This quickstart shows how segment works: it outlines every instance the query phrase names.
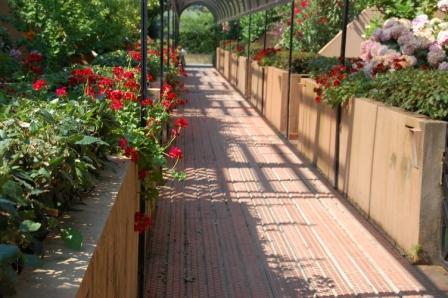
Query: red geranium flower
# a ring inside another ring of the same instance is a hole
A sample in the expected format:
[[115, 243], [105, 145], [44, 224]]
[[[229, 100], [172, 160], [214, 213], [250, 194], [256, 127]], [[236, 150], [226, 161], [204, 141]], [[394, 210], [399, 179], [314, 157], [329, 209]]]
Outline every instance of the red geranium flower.
[[39, 91], [44, 88], [47, 84], [45, 80], [39, 79], [40, 80], [36, 80], [32, 85], [33, 90], [38, 91]]
[[128, 148], [129, 144], [126, 138], [125, 137], [121, 137], [118, 141], [118, 144], [120, 148], [124, 151]]
[[153, 105], [153, 100], [148, 98], [144, 100], [141, 102], [141, 105], [144, 107]]
[[110, 108], [113, 110], [117, 111], [122, 109], [123, 107], [123, 103], [119, 100], [112, 100], [110, 104]]
[[187, 120], [188, 119], [182, 118], [180, 118], [176, 120], [175, 125], [178, 127], [187, 128], [189, 124]]
[[127, 147], [125, 151], [125, 156], [130, 158], [131, 160], [135, 162], [138, 161], [139, 157], [137, 149], [133, 147]]
[[129, 55], [134, 61], [139, 62], [141, 61], [142, 57], [141, 58], [141, 53], [137, 51], [129, 51], [128, 55], [129, 53]]
[[134, 79], [129, 79], [125, 82], [124, 86], [130, 90], [137, 90], [141, 87], [140, 86]]
[[123, 97], [124, 95], [122, 91], [120, 90], [113, 90], [107, 93], [107, 98], [113, 101], [120, 101]]
[[57, 88], [55, 91], [56, 96], [58, 97], [62, 97], [67, 95], [67, 87], [63, 86], [64, 87]]
[[123, 98], [126, 100], [132, 101], [136, 101], [137, 99], [136, 95], [134, 93], [130, 92], [126, 92], [123, 94]]
[[169, 94], [168, 92], [167, 99], [171, 101], [177, 97], [177, 94], [173, 92], [170, 92]]
[[118, 66], [116, 67], [114, 67], [112, 71], [114, 75], [115, 78], [119, 79], [123, 76], [124, 70], [122, 67]]
[[179, 148], [175, 146], [174, 146], [169, 150], [168, 154], [170, 158], [175, 159], [182, 159], [183, 157], [183, 151]]

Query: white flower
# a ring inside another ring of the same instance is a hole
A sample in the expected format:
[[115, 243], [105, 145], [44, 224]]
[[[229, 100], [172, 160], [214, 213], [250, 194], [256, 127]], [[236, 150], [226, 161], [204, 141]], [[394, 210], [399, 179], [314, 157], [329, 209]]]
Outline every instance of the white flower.
[[448, 0], [440, 0], [437, 5], [438, 9], [442, 11], [443, 12], [448, 12]]
[[443, 46], [448, 44], [448, 31], [442, 31], [438, 34], [437, 39], [437, 41], [439, 45]]
[[429, 19], [427, 15], [423, 14], [418, 16], [413, 20], [412, 21], [412, 29], [415, 31], [419, 31], [425, 27], [429, 22]]

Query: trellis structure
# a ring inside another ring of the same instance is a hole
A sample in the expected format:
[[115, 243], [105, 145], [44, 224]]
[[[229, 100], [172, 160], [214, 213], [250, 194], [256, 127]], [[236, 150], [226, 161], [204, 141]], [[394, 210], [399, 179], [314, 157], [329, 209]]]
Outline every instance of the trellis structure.
[[[250, 51], [250, 38], [252, 23], [251, 15], [256, 12], [262, 11], [266, 11], [276, 6], [290, 3], [291, 9], [288, 74], [287, 121], [285, 122], [289, 125], [289, 113], [291, 86], [293, 42], [295, 7], [295, 0], [160, 0], [160, 52], [161, 56], [160, 79], [160, 86], [163, 86], [164, 76], [164, 52], [165, 46], [169, 49], [170, 47], [177, 46], [179, 33], [180, 19], [182, 12], [191, 6], [196, 5], [201, 5], [207, 8], [214, 15], [216, 23], [222, 23], [227, 21], [238, 20], [242, 17], [248, 15], [249, 17], [249, 23], [248, 56]], [[140, 0], [141, 4], [141, 54], [142, 58], [141, 69], [141, 86], [147, 85], [147, 37], [148, 19], [147, 14], [148, 0]], [[144, 297], [145, 247], [145, 235], [141, 234], [139, 241], [139, 297]], [[344, 0], [343, 21], [341, 25], [342, 33], [340, 56], [341, 61], [345, 61], [347, 28], [349, 12], [350, 0]], [[339, 169], [340, 135], [336, 133], [335, 152], [336, 158], [334, 168], [334, 185], [336, 189], [338, 185]], [[341, 107], [337, 106], [337, 112], [336, 131], [340, 131], [341, 123]], [[147, 88], [141, 88], [141, 101], [147, 98]], [[140, 202], [140, 211], [145, 212], [146, 208], [146, 204], [142, 199]], [[143, 112], [141, 114], [142, 125], [145, 125], [145, 116]], [[268, 14], [265, 12], [265, 28], [266, 28]], [[265, 29], [264, 45], [264, 49], [266, 49], [266, 31]], [[286, 131], [286, 136], [289, 135], [289, 126]], [[165, 13], [167, 13], [168, 21], [165, 20]], [[170, 45], [170, 40], [174, 40], [174, 43]], [[167, 30], [167, 36], [165, 36], [165, 30]], [[169, 65], [169, 54], [167, 61]]]

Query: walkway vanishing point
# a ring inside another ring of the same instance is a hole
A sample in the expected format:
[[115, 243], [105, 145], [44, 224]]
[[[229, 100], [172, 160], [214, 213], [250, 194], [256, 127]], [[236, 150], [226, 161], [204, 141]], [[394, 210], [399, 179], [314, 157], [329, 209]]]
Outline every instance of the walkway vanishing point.
[[398, 253], [346, 200], [339, 197], [316, 173], [306, 162], [296, 155], [243, 98], [212, 68], [189, 68], [187, 83], [189, 104], [180, 113], [189, 120], [190, 126], [178, 143], [185, 155], [181, 167], [189, 174], [185, 182], [172, 182], [164, 188], [159, 204], [147, 264], [146, 297], [388, 297], [440, 297], [425, 278]]

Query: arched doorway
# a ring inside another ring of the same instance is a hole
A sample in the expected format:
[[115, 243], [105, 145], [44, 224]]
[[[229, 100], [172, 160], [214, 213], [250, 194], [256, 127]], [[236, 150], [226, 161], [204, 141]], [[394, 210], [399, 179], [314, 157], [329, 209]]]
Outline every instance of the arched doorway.
[[198, 4], [194, 4], [183, 10], [180, 17], [180, 35], [179, 46], [185, 50], [186, 54], [185, 56], [187, 65], [211, 65], [213, 60], [214, 53], [219, 42], [219, 37], [220, 31], [215, 21], [215, 17], [212, 13], [206, 6]]

